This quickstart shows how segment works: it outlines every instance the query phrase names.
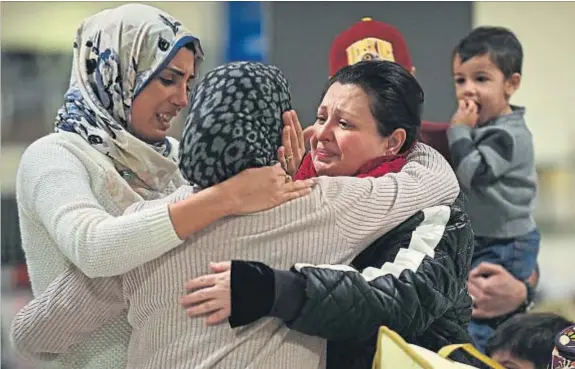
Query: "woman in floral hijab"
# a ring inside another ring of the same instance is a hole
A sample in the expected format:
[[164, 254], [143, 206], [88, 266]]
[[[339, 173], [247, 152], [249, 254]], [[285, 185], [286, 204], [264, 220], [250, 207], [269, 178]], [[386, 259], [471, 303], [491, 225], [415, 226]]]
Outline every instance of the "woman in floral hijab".
[[[56, 118], [56, 132], [70, 132], [77, 133], [98, 151], [111, 159], [116, 167], [121, 168], [126, 178], [139, 178], [146, 189], [157, 190], [165, 185], [176, 170], [176, 151], [166, 134], [170, 121], [187, 105], [189, 84], [193, 79], [200, 62], [204, 56], [199, 40], [193, 36], [176, 20], [169, 15], [149, 6], [137, 4], [130, 4], [100, 12], [84, 21], [78, 30], [74, 44], [74, 55], [70, 86], [65, 96], [65, 101]], [[165, 87], [165, 92], [157, 93], [161, 86]], [[148, 103], [145, 107], [141, 102]]]
[[[56, 133], [45, 136], [29, 146], [21, 159], [17, 179], [17, 197], [23, 249], [25, 250], [34, 296], [41, 294], [55, 277], [64, 272], [76, 268], [89, 277], [108, 277], [89, 280], [92, 296], [98, 296], [102, 307], [110, 302], [101, 292], [101, 285], [118, 283], [116, 277], [158, 257], [180, 245], [184, 239], [222, 217], [265, 209], [307, 193], [299, 190], [312, 185], [308, 183], [285, 182], [285, 172], [278, 166], [246, 171], [214, 187], [176, 203], [122, 216], [125, 209], [136, 202], [164, 197], [186, 182], [178, 172], [177, 160], [178, 142], [167, 135], [171, 120], [189, 103], [189, 85], [196, 75], [203, 53], [199, 40], [168, 14], [151, 6], [132, 3], [103, 11], [84, 20], [76, 33], [70, 85], [55, 123]], [[126, 313], [122, 313], [92, 335], [84, 343], [66, 349], [49, 351], [37, 359], [58, 361], [57, 368], [84, 369], [123, 368], [130, 329]], [[68, 352], [58, 356], [49, 352]]]

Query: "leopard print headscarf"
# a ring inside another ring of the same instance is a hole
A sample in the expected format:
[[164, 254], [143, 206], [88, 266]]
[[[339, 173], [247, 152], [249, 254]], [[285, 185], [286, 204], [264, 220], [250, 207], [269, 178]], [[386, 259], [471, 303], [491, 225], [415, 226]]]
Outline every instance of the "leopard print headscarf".
[[287, 80], [277, 67], [254, 62], [234, 62], [216, 68], [209, 72], [195, 88], [192, 94], [192, 103], [186, 121], [179, 152], [180, 159], [179, 166], [182, 174], [189, 182], [204, 188], [214, 185], [231, 177], [248, 168], [272, 165], [277, 162], [277, 151], [281, 144], [282, 128], [282, 114], [291, 108], [291, 99]]

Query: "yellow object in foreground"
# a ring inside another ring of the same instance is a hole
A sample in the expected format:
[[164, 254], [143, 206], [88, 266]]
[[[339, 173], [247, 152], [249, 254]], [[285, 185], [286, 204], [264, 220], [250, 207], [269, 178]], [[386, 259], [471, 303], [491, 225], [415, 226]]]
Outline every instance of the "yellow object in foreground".
[[431, 351], [419, 346], [409, 344], [395, 332], [386, 327], [380, 327], [379, 332], [376, 352], [372, 366], [372, 369], [467, 369], [475, 367], [453, 361], [448, 358], [453, 352], [460, 349], [465, 351], [493, 369], [506, 369], [480, 352], [470, 344], [456, 344], [443, 347], [438, 353]]

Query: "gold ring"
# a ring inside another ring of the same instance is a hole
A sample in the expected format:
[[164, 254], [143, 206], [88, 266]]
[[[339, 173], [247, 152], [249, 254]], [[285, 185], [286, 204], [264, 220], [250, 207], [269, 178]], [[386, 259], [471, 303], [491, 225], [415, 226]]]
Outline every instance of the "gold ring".
[[292, 179], [290, 175], [289, 174], [285, 174], [285, 183], [288, 183], [292, 181]]
[[287, 164], [288, 163], [293, 159], [293, 156], [289, 155], [291, 156], [285, 156], [285, 160]]

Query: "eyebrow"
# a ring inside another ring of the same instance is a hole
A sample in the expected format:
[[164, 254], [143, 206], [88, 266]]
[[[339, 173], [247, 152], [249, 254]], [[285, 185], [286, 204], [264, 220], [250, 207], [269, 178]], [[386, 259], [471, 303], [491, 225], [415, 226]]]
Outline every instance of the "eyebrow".
[[[337, 115], [342, 116], [340, 115], [345, 115], [349, 116], [350, 119], [355, 119], [353, 118], [357, 117], [357, 114], [350, 110], [343, 110], [339, 108], [335, 108], [334, 111]], [[320, 105], [320, 106], [317, 113], [320, 114], [327, 110], [327, 106], [323, 105]]]
[[[488, 71], [484, 69], [481, 69], [473, 72], [474, 75], [481, 74], [490, 74], [489, 71]], [[457, 72], [458, 73], [453, 73], [454, 78], [455, 77], [459, 76], [463, 77], [464, 75], [463, 73]]]
[[344, 115], [348, 116], [351, 120], [352, 119], [356, 118], [358, 114], [352, 109], [345, 109], [335, 108], [336, 113], [341, 116]]
[[[184, 77], [186, 73], [174, 67], [168, 66], [167, 65], [166, 69], [169, 70], [174, 73], [181, 77]], [[188, 79], [189, 80], [193, 79], [195, 76], [195, 74], [193, 72]]]

